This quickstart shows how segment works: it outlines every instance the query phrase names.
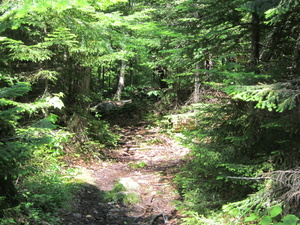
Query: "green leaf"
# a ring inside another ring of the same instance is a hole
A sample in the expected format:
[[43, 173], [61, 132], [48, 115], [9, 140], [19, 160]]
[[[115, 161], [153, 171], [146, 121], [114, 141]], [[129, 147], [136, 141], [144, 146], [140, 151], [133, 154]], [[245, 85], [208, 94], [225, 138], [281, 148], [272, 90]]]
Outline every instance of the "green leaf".
[[248, 222], [257, 220], [257, 219], [260, 217], [255, 214], [250, 214], [250, 216], [245, 218], [245, 222]]
[[270, 212], [270, 216], [273, 218], [277, 216], [282, 212], [282, 208], [279, 206], [275, 206]]
[[299, 220], [299, 218], [297, 216], [293, 215], [286, 215], [282, 220], [284, 225], [296, 225]]
[[57, 122], [58, 118], [58, 116], [54, 114], [51, 113], [47, 118], [47, 120], [51, 121], [53, 123]]
[[267, 217], [263, 217], [261, 221], [260, 220], [259, 224], [264, 225], [270, 225], [272, 222], [272, 218], [269, 216], [265, 216]]

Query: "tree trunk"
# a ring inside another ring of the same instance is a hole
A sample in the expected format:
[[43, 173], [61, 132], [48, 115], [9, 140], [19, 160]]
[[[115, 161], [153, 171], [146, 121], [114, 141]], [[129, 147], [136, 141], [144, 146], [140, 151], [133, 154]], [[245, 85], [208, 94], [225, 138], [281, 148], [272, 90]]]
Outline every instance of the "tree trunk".
[[161, 89], [168, 88], [168, 84], [165, 80], [165, 79], [167, 76], [166, 69], [164, 67], [160, 66], [159, 65], [156, 69], [159, 76], [160, 87]]
[[133, 85], [134, 81], [135, 72], [134, 67], [134, 58], [132, 58], [134, 57], [130, 58], [130, 85]]
[[252, 65], [256, 66], [257, 64], [258, 66], [260, 51], [260, 20], [259, 16], [257, 12], [253, 12], [252, 15], [252, 44], [251, 42], [252, 48], [252, 58], [251, 56]]
[[210, 54], [209, 53], [208, 58], [209, 59], [205, 60], [204, 65], [205, 69], [208, 70], [212, 70], [213, 69], [213, 65], [212, 54]]
[[98, 75], [98, 77], [100, 89], [104, 89], [105, 87], [105, 81], [104, 70], [104, 66], [99, 66], [97, 71]]
[[80, 84], [79, 87], [80, 90], [79, 91], [80, 94], [87, 95], [90, 91], [90, 87], [91, 73], [91, 69], [88, 67], [84, 67], [82, 68], [81, 69], [81, 73], [82, 79]]
[[195, 66], [196, 68], [194, 83], [194, 89], [193, 102], [195, 103], [199, 102], [200, 98], [200, 85], [201, 87], [200, 80], [200, 75], [198, 70], [200, 69], [200, 65], [198, 61]]
[[116, 93], [115, 94], [114, 99], [119, 100], [120, 100], [122, 91], [124, 87], [125, 83], [125, 74], [126, 64], [125, 60], [121, 60], [121, 66], [119, 79]]

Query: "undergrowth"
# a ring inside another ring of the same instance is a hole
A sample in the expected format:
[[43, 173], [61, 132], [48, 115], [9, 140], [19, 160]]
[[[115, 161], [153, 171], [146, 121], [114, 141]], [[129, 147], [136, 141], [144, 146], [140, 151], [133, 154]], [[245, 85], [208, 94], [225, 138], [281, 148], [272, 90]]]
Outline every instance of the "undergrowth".
[[76, 183], [70, 182], [72, 177], [68, 175], [68, 171], [63, 169], [60, 164], [57, 163], [47, 164], [47, 169], [40, 172], [33, 172], [20, 180], [18, 187], [21, 203], [16, 207], [4, 209], [2, 211], [2, 218], [0, 218], [0, 224], [39, 224], [46, 223], [55, 225], [56, 224], [61, 224], [60, 217], [60, 211], [70, 209], [69, 205], [73, 197], [73, 193], [76, 189]]
[[[116, 137], [109, 129], [108, 125], [101, 121], [92, 121], [87, 132], [83, 125], [86, 125], [76, 119], [84, 131], [80, 137], [77, 133], [71, 133], [64, 130], [55, 125], [56, 119], [56, 115], [50, 115], [47, 119], [43, 119], [25, 128], [16, 129], [20, 138], [22, 136], [22, 143], [17, 139], [2, 146], [2, 152], [5, 153], [1, 159], [5, 160], [12, 159], [9, 165], [11, 169], [4, 171], [9, 172], [16, 188], [17, 205], [3, 205], [8, 200], [4, 198], [0, 198], [0, 224], [6, 225], [11, 224], [22, 224], [26, 225], [37, 224], [63, 224], [60, 217], [63, 211], [71, 210], [70, 205], [78, 188], [78, 182], [83, 182], [80, 180], [74, 180], [74, 169], [69, 169], [64, 159], [66, 158], [70, 160], [74, 157], [84, 158], [87, 155], [97, 158], [103, 158], [102, 148], [106, 145], [114, 144]], [[78, 137], [88, 139], [84, 144], [79, 141]], [[103, 138], [101, 143], [97, 140]], [[94, 133], [98, 128], [98, 134]], [[11, 158], [6, 158], [6, 154]]]
[[[178, 190], [184, 201], [177, 202], [177, 208], [183, 211], [187, 216], [184, 220], [184, 224], [268, 224], [285, 224], [291, 217], [285, 217], [288, 213], [298, 215], [299, 204], [294, 203], [299, 199], [298, 190], [293, 183], [297, 183], [296, 179], [287, 182], [291, 185], [280, 186], [278, 176], [273, 175], [272, 171], [296, 168], [299, 160], [293, 153], [299, 150], [299, 140], [294, 138], [299, 132], [296, 127], [298, 122], [294, 124], [288, 123], [292, 118], [297, 121], [298, 114], [290, 112], [281, 114], [253, 108], [251, 104], [237, 102], [220, 105], [202, 105], [198, 115], [198, 128], [194, 131], [182, 130], [181, 142], [191, 149], [190, 160], [176, 177], [175, 181], [178, 186]], [[284, 209], [276, 218], [266, 219], [272, 208], [279, 204]], [[295, 178], [299, 171], [286, 171], [285, 183], [292, 174]], [[249, 216], [254, 214], [258, 215], [254, 220], [249, 220]], [[289, 202], [287, 198], [295, 200]], [[291, 148], [296, 149], [290, 152]]]
[[120, 204], [129, 205], [134, 204], [140, 202], [140, 198], [138, 194], [135, 192], [127, 190], [125, 186], [124, 185], [120, 183], [116, 183], [114, 186], [113, 190], [109, 191], [105, 191], [103, 194], [103, 201], [107, 203], [110, 202], [112, 202]]

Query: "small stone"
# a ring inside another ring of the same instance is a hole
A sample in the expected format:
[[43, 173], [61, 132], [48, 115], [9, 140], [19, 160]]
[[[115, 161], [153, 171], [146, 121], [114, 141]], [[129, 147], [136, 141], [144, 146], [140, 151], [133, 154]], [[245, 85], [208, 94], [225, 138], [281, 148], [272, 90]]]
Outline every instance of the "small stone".
[[86, 215], [86, 218], [92, 218], [92, 216], [90, 215]]
[[81, 214], [77, 213], [74, 213], [73, 216], [77, 218], [81, 218], [82, 217]]

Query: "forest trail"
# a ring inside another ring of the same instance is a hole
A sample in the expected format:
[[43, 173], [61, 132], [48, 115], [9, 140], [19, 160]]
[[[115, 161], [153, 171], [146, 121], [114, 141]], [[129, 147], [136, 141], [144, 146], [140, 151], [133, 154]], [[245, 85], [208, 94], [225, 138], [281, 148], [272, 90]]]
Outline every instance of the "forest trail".
[[[119, 142], [119, 148], [113, 151], [111, 160], [99, 163], [85, 164], [85, 166], [81, 166], [89, 175], [92, 178], [90, 182], [82, 184], [74, 203], [72, 212], [66, 212], [63, 218], [66, 225], [79, 225], [83, 224], [100, 225], [154, 225], [163, 224], [174, 225], [179, 224], [181, 216], [172, 203], [175, 200], [179, 198], [173, 180], [175, 173], [179, 171], [184, 162], [183, 157], [188, 154], [189, 150], [179, 145], [167, 135], [160, 133], [158, 128], [147, 129], [146, 124], [140, 124], [137, 126], [126, 126], [119, 131], [121, 135]], [[119, 192], [113, 191], [116, 183], [120, 183], [126, 187], [126, 191], [122, 190]], [[124, 194], [129, 196], [126, 201], [132, 204], [123, 204], [117, 201], [119, 195], [120, 200]], [[114, 196], [112, 201], [108, 202], [102, 200], [109, 195]]]

